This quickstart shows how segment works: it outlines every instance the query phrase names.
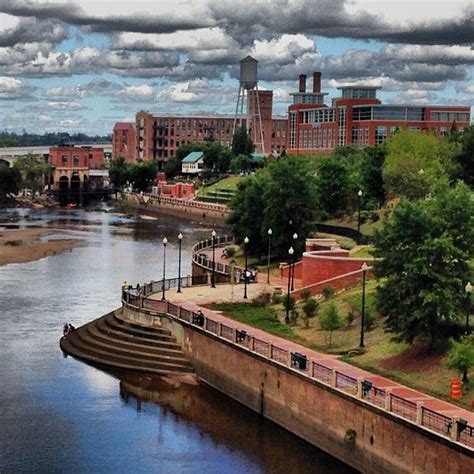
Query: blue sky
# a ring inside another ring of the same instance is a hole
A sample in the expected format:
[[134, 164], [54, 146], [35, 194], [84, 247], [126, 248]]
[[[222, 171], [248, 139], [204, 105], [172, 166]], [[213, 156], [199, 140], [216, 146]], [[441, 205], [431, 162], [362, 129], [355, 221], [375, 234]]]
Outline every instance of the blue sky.
[[238, 2], [202, 0], [176, 2], [136, 0], [130, 5], [104, 0], [65, 1], [61, 0], [3, 0], [0, 6], [0, 128], [15, 131], [63, 131], [108, 134], [116, 121], [133, 120], [135, 113], [142, 109], [164, 113], [215, 113], [232, 114], [238, 89], [238, 59], [250, 54], [259, 60], [260, 87], [274, 90], [274, 113], [284, 115], [290, 100], [288, 93], [296, 90], [298, 74], [322, 70], [323, 88], [332, 97], [337, 95], [336, 86], [344, 84], [365, 83], [384, 87], [379, 95], [384, 101], [420, 104], [431, 103], [473, 105], [474, 25], [474, 9], [472, 2], [457, 0], [450, 2], [417, 1], [307, 0], [242, 1]]

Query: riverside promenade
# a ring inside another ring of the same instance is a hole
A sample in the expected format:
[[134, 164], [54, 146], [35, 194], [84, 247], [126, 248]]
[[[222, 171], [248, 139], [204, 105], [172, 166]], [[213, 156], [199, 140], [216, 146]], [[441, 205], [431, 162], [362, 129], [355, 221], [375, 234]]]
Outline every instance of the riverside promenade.
[[[245, 331], [247, 336], [283, 351], [287, 354], [296, 353], [304, 354], [311, 363], [309, 372], [318, 374], [324, 381], [332, 383], [333, 374], [336, 374], [336, 387], [356, 395], [361, 381], [370, 382], [370, 389], [367, 383], [365, 400], [384, 408], [388, 408], [387, 397], [389, 393], [390, 405], [390, 412], [415, 423], [422, 422], [424, 427], [451, 438], [456, 435], [451, 428], [454, 420], [465, 420], [468, 426], [461, 434], [460, 442], [472, 449], [474, 454], [474, 413], [465, 409], [410, 388], [386, 378], [356, 367], [339, 360], [336, 356], [321, 353], [224, 316], [221, 312], [208, 309], [204, 306], [214, 303], [234, 301], [239, 302], [249, 301], [264, 290], [271, 291], [272, 286], [265, 283], [248, 284], [248, 300], [243, 299], [243, 285], [220, 284], [213, 288], [209, 286], [200, 286], [185, 288], [178, 294], [174, 289], [166, 291], [166, 297], [169, 302], [191, 313], [202, 312], [207, 320], [217, 323], [235, 333]], [[161, 292], [149, 295], [149, 299], [161, 302]]]

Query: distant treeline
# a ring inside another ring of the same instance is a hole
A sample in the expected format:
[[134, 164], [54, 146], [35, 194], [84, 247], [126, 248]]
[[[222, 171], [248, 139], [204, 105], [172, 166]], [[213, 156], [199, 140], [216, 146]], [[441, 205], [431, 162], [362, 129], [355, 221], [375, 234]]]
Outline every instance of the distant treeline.
[[21, 134], [10, 132], [5, 130], [0, 132], [0, 147], [31, 146], [48, 146], [72, 143], [103, 143], [112, 141], [112, 135], [98, 136], [91, 136], [81, 133], [70, 134], [65, 132], [38, 134], [28, 133], [25, 131]]

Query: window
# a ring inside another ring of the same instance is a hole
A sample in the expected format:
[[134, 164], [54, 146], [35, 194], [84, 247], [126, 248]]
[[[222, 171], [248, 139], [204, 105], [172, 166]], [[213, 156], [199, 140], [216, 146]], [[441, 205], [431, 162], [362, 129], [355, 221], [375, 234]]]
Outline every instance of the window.
[[406, 120], [406, 107], [382, 106], [384, 107], [373, 107], [373, 120]]
[[296, 112], [290, 112], [290, 133], [289, 148], [296, 148]]
[[372, 107], [354, 107], [353, 110], [353, 120], [358, 120], [356, 121], [363, 120], [371, 120], [372, 118]]
[[79, 156], [75, 155], [73, 157], [73, 166], [79, 166]]
[[387, 128], [384, 126], [380, 126], [375, 128], [375, 140], [376, 144], [381, 144], [386, 140], [387, 136]]
[[346, 107], [340, 107], [338, 110], [338, 146], [345, 146], [346, 142], [345, 136], [347, 111]]
[[62, 155], [62, 164], [63, 166], [67, 166], [68, 160], [68, 159], [67, 155]]

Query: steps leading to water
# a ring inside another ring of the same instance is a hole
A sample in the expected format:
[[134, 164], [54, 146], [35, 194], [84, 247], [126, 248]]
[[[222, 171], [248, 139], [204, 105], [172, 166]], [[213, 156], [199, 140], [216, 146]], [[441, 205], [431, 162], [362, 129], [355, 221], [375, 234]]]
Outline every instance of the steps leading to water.
[[61, 349], [67, 354], [94, 364], [114, 368], [163, 375], [181, 373], [192, 373], [193, 369], [171, 332], [160, 328], [147, 328], [119, 319], [115, 314], [111, 313], [81, 327], [61, 339], [60, 344]]

